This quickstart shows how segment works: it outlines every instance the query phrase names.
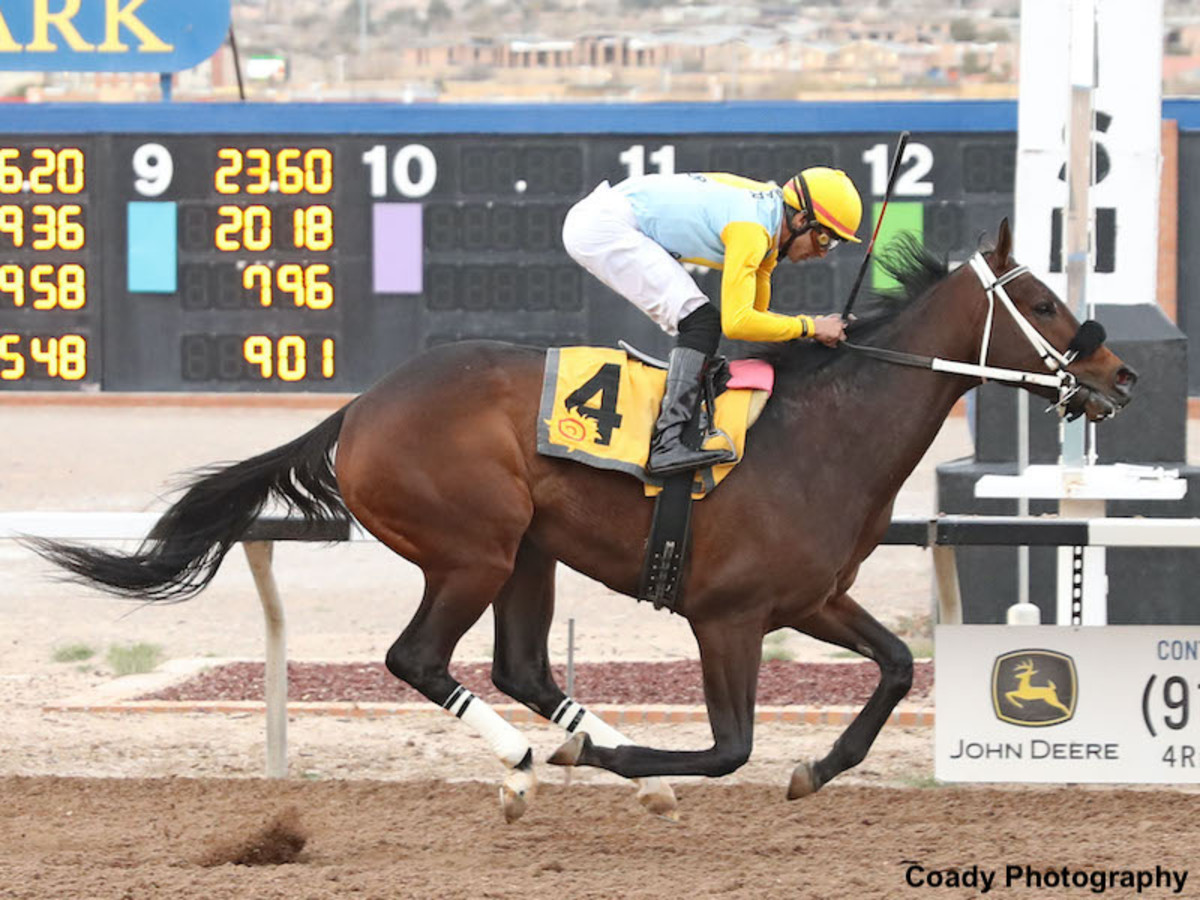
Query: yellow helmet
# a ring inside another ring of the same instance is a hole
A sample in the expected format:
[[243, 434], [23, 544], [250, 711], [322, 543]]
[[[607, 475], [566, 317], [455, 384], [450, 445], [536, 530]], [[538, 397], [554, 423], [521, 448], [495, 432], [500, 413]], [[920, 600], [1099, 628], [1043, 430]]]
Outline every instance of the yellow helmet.
[[852, 181], [843, 171], [826, 167], [809, 167], [788, 180], [782, 189], [785, 204], [799, 211], [811, 211], [818, 222], [833, 231], [843, 240], [858, 243], [862, 242], [854, 235], [862, 219], [862, 201]]

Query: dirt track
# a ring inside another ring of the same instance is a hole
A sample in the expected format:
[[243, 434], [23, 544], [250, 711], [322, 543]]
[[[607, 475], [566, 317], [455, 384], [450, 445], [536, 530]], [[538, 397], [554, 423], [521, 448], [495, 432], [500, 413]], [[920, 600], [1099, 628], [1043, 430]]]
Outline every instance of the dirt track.
[[[1166, 792], [922, 790], [834, 787], [804, 801], [787, 803], [780, 790], [759, 786], [694, 785], [680, 789], [683, 817], [680, 825], [649, 817], [636, 808], [630, 792], [614, 787], [546, 787], [522, 822], [506, 826], [497, 813], [494, 787], [478, 783], [291, 782], [22, 779], [0, 779], [0, 897], [158, 898], [202, 896], [205, 900], [287, 898], [587, 898], [740, 897], [773, 898], [975, 897], [977, 889], [916, 890], [904, 881], [909, 859], [929, 869], [953, 867], [998, 870], [993, 896], [1047, 897], [1093, 895], [1088, 889], [1052, 890], [1003, 885], [1005, 865], [1072, 871], [1187, 869], [1200, 859], [1200, 837], [1194, 827], [1194, 796]], [[235, 855], [278, 815], [291, 809], [291, 826], [308, 839], [295, 863], [271, 866], [201, 865]], [[1199, 871], [1189, 876], [1182, 896], [1195, 896]], [[1135, 896], [1130, 890], [1108, 890], [1103, 896]], [[1141, 896], [1170, 896], [1170, 889], [1154, 889]]]

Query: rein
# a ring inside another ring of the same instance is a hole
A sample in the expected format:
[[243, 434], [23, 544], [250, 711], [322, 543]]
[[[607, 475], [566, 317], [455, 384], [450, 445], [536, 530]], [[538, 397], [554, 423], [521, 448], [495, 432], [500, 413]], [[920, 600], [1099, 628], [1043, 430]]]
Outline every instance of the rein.
[[[988, 311], [978, 364], [925, 356], [889, 349], [856, 344], [844, 340], [841, 345], [859, 353], [889, 363], [1020, 385], [1034, 385], [1054, 388], [1059, 392], [1055, 407], [1063, 415], [1067, 403], [1079, 389], [1077, 379], [1065, 369], [1080, 355], [1078, 350], [1070, 349], [1064, 354], [1052, 346], [1016, 308], [1003, 286], [1029, 271], [1027, 266], [1018, 266], [999, 277], [995, 276], [981, 252], [970, 259], [972, 269], [980, 280], [988, 300]], [[1009, 312], [1022, 332], [1051, 374], [1002, 368], [986, 365], [997, 298]], [[1088, 322], [1080, 327], [1081, 334]]]

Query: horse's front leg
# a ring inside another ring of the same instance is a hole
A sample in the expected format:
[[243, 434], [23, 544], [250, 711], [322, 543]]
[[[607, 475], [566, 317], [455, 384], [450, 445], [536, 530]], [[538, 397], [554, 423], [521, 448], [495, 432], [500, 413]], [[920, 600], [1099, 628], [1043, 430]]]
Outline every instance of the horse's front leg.
[[[513, 574], [494, 602], [495, 636], [492, 679], [497, 688], [572, 734], [585, 731], [598, 746], [615, 747], [632, 743], [628, 738], [563, 692], [552, 676], [547, 641], [554, 610], [556, 561], [525, 540], [519, 550]], [[659, 778], [638, 779], [638, 800], [649, 812], [674, 819], [677, 802], [671, 786]]]
[[748, 760], [752, 747], [755, 697], [763, 633], [759, 623], [720, 621], [692, 626], [699, 645], [706, 705], [715, 743], [710, 749], [697, 751], [668, 751], [633, 745], [611, 748], [599, 746], [581, 731], [556, 751], [549, 760], [553, 764], [597, 766], [629, 778], [676, 775], [699, 775], [716, 777], [732, 773]]
[[508, 573], [479, 566], [479, 570], [461, 569], [444, 574], [427, 570], [425, 594], [413, 619], [387, 652], [385, 663], [391, 673], [475, 729], [508, 770], [500, 791], [502, 811], [507, 821], [512, 822], [523, 814], [537, 787], [531, 746], [525, 737], [483, 700], [457, 681], [449, 672], [449, 663], [455, 647], [462, 636], [477, 620], [499, 589]]
[[847, 594], [843, 593], [825, 605], [820, 611], [794, 624], [795, 629], [821, 640], [847, 648], [875, 661], [880, 667], [880, 681], [864, 708], [836, 741], [830, 752], [822, 760], [802, 762], [794, 769], [788, 792], [788, 799], [796, 799], [813, 793], [838, 774], [862, 762], [893, 709], [911, 688], [913, 673], [913, 657], [907, 645], [864, 610]]

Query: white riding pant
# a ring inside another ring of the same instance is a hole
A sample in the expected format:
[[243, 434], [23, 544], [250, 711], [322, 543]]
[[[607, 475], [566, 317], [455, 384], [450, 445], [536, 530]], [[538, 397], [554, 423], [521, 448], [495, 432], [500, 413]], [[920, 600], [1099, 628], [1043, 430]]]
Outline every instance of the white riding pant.
[[639, 230], [630, 201], [603, 181], [593, 192], [572, 207], [565, 218], [562, 235], [564, 247], [572, 258], [602, 282], [638, 307], [670, 335], [677, 334], [679, 321], [709, 301], [682, 265], [661, 246]]

